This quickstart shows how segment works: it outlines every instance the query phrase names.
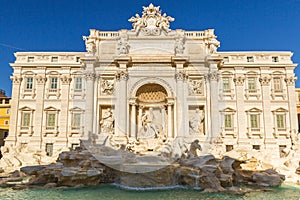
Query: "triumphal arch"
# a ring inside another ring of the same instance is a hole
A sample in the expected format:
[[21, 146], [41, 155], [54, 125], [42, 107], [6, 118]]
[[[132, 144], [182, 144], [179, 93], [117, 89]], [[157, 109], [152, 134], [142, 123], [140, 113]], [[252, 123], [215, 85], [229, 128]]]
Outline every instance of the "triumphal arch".
[[129, 19], [133, 26], [133, 30], [122, 30], [118, 32], [103, 32], [96, 30], [91, 30], [89, 36], [84, 37], [88, 53], [82, 59], [86, 76], [90, 77], [86, 81], [87, 92], [86, 97], [86, 133], [99, 134], [96, 140], [102, 140], [113, 134], [114, 143], [125, 141], [135, 141], [147, 143], [149, 151], [155, 148], [155, 144], [180, 137], [190, 141], [199, 139], [203, 142], [210, 142], [220, 137], [217, 133], [219, 129], [217, 118], [210, 120], [215, 116], [219, 115], [218, 107], [217, 84], [218, 65], [223, 61], [220, 55], [215, 54], [219, 44], [213, 30], [208, 30], [200, 32], [188, 32], [181, 30], [170, 30], [170, 23], [175, 19], [161, 12], [160, 8], [151, 4], [144, 8], [141, 16], [137, 14]]

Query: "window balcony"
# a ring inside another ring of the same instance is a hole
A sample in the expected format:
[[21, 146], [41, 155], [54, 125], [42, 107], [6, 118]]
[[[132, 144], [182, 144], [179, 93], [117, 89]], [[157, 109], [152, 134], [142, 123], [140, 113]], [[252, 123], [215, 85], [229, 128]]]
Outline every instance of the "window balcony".
[[28, 136], [32, 136], [34, 132], [33, 130], [33, 126], [20, 126], [20, 128], [19, 126], [20, 130], [18, 134], [18, 136], [22, 136], [24, 134], [28, 134]]
[[36, 94], [36, 90], [33, 88], [31, 89], [23, 89], [22, 94], [21, 92], [21, 96], [23, 99], [27, 96], [31, 96], [33, 100], [34, 97], [35, 99]]
[[277, 97], [282, 98], [282, 100], [285, 100], [287, 95], [286, 94], [286, 90], [282, 89], [283, 90], [275, 89], [271, 89], [271, 98], [274, 100], [276, 100]]
[[222, 99], [226, 99], [224, 98], [229, 97], [232, 101], [235, 95], [234, 90], [235, 89], [221, 89], [220, 92], [220, 98]]
[[263, 127], [256, 128], [248, 127], [247, 128], [247, 134], [249, 138], [253, 138], [253, 136], [258, 136], [259, 138], [263, 138]]
[[245, 89], [245, 97], [247, 100], [251, 98], [252, 97], [257, 98], [255, 99], [259, 100], [261, 96], [260, 91], [259, 89]]
[[57, 137], [59, 132], [59, 127], [57, 126], [44, 126], [43, 129], [43, 136], [46, 137], [49, 135], [54, 135], [52, 136]]
[[72, 137], [74, 135], [78, 135], [82, 136], [84, 132], [84, 126], [70, 126], [69, 129], [69, 135], [68, 133], [69, 137]]
[[289, 128], [278, 128], [274, 127], [273, 130], [273, 134], [275, 138], [278, 138], [279, 136], [283, 136], [287, 138], [287, 139], [290, 138], [291, 135], [290, 130]]
[[237, 127], [222, 127], [221, 130], [221, 137], [223, 138], [228, 136], [232, 136], [234, 138], [238, 137], [237, 136]]

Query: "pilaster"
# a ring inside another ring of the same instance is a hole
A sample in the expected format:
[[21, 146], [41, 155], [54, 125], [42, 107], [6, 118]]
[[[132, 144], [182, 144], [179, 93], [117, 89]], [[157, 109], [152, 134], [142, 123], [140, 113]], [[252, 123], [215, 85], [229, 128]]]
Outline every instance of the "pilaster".
[[298, 126], [297, 111], [296, 99], [295, 86], [295, 79], [294, 74], [289, 74], [285, 79], [285, 80], [287, 87], [287, 92], [289, 105], [289, 113], [290, 123], [291, 139], [293, 144], [296, 144], [297, 138], [296, 140], [298, 130]]
[[68, 123], [69, 119], [68, 121], [69, 114], [68, 116], [69, 110], [69, 95], [71, 78], [67, 75], [63, 75], [61, 78], [61, 84], [62, 82], [61, 89], [62, 87], [61, 102], [60, 123], [60, 131], [58, 137], [59, 137], [58, 139], [62, 147], [67, 147], [68, 133], [68, 128], [69, 124]]
[[270, 84], [271, 78], [267, 72], [266, 70], [266, 72], [262, 72], [261, 76], [259, 80], [261, 85], [262, 91], [262, 98], [263, 118], [264, 136], [265, 144], [265, 148], [268, 148], [269, 150], [269, 145], [274, 146], [272, 145], [276, 142], [275, 141], [273, 134], [273, 127], [275, 126], [272, 124], [277, 122], [273, 122], [271, 109], [270, 104], [271, 104], [270, 97]]
[[18, 114], [19, 103], [20, 93], [20, 87], [22, 80], [23, 79], [19, 76], [18, 76], [14, 75], [16, 76], [11, 76], [11, 79], [13, 84], [12, 88], [12, 92], [11, 105], [15, 105], [11, 107], [10, 120], [9, 134], [5, 141], [6, 145], [8, 143], [15, 145], [17, 141]]
[[35, 113], [35, 120], [31, 123], [35, 124], [33, 125], [34, 129], [34, 133], [31, 139], [31, 140], [35, 145], [36, 147], [38, 144], [39, 148], [42, 148], [43, 134], [43, 129], [44, 107], [45, 93], [46, 89], [45, 87], [47, 79], [45, 76], [45, 68], [41, 68], [40, 70], [41, 70], [39, 74], [36, 76], [35, 77], [36, 87], [37, 95], [36, 93]]
[[[238, 132], [238, 146], [242, 148], [249, 148], [249, 140], [247, 134], [247, 126], [248, 122], [247, 121], [247, 117], [245, 113], [244, 90], [245, 92], [245, 79], [244, 75], [240, 72], [236, 71], [236, 74], [233, 80], [235, 84], [236, 98], [237, 117], [238, 121], [237, 124]], [[241, 72], [244, 69], [240, 69]]]

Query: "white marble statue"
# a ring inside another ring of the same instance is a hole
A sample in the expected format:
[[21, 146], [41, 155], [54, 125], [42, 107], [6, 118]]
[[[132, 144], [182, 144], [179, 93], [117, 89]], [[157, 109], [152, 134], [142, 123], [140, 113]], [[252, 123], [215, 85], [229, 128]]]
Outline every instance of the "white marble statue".
[[101, 132], [102, 133], [112, 134], [114, 131], [114, 117], [112, 112], [110, 108], [108, 108], [103, 112], [102, 117], [100, 122]]
[[158, 131], [154, 123], [154, 117], [153, 108], [148, 108], [150, 109], [143, 114], [141, 119], [142, 123], [142, 127], [139, 133], [139, 138], [153, 138], [157, 137], [158, 133]]
[[190, 118], [189, 124], [190, 134], [194, 134], [203, 133], [204, 135], [204, 113], [202, 109], [201, 111], [198, 107], [195, 111], [194, 115]]

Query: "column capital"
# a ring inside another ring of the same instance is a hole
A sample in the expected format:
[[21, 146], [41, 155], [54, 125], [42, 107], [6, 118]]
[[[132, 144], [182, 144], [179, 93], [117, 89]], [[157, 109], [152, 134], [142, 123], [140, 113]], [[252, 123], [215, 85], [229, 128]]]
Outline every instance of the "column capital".
[[35, 79], [38, 85], [39, 84], [45, 84], [47, 80], [47, 78], [43, 76], [39, 75], [35, 77]]
[[289, 76], [288, 76], [284, 79], [287, 85], [290, 86], [294, 86], [295, 82], [295, 80], [298, 78], [293, 76], [295, 75], [291, 75]]
[[61, 79], [62, 84], [69, 84], [71, 82], [72, 78], [69, 76], [63, 76], [59, 79]]
[[11, 76], [10, 78], [13, 82], [13, 84], [20, 84], [22, 80], [22, 77], [16, 76]]
[[85, 79], [87, 80], [91, 80], [92, 81], [96, 78], [96, 74], [92, 71], [86, 71], [84, 74]]
[[235, 76], [235, 78], [233, 80], [236, 86], [243, 86], [244, 85], [245, 77], [242, 75], [237, 75], [239, 76]]
[[121, 80], [125, 80], [126, 82], [129, 78], [128, 72], [126, 71], [122, 71], [124, 70], [120, 71], [119, 71], [115, 74], [116, 80], [120, 81]]
[[210, 72], [204, 75], [205, 82], [210, 81], [218, 81], [219, 79], [219, 72], [217, 71], [213, 71], [211, 72]]
[[259, 83], [260, 82], [262, 86], [268, 86], [271, 79], [269, 75], [263, 75], [265, 76], [261, 76], [259, 79]]
[[176, 73], [175, 72], [175, 77], [176, 81], [184, 81], [188, 79], [188, 76], [185, 71], [180, 71]]

